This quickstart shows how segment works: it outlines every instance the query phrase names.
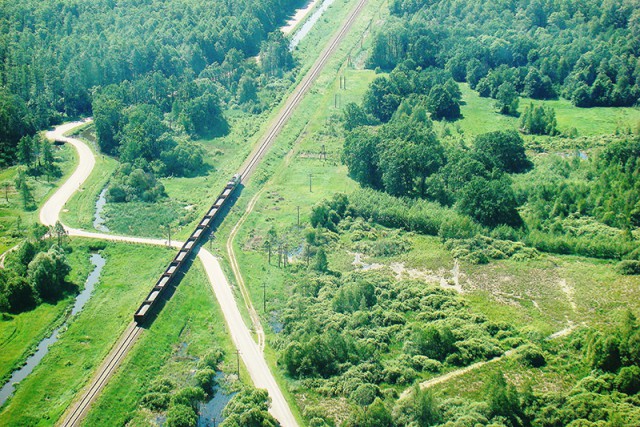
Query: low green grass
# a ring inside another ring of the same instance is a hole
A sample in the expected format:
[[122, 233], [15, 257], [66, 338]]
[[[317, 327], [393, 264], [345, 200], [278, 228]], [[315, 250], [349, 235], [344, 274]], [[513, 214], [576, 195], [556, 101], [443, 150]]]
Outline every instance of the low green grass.
[[80, 190], [76, 192], [73, 196], [67, 203], [61, 214], [61, 220], [71, 227], [92, 230], [95, 212], [95, 204], [100, 193], [106, 185], [113, 172], [117, 166], [117, 161], [113, 158], [101, 154], [97, 148], [94, 141], [93, 124], [82, 128], [75, 132], [83, 140], [84, 140], [94, 153], [96, 161], [94, 169], [91, 175], [85, 182]]
[[16, 244], [31, 225], [37, 222], [39, 209], [60, 184], [64, 182], [71, 175], [77, 164], [76, 151], [65, 145], [60, 147], [54, 147], [53, 151], [56, 165], [61, 169], [61, 177], [47, 181], [46, 177], [36, 177], [26, 176], [26, 180], [31, 190], [36, 209], [25, 210], [21, 196], [15, 188], [15, 180], [19, 166], [13, 166], [0, 171], [0, 254]]
[[222, 368], [224, 372], [231, 373], [236, 371], [235, 349], [228, 334], [223, 330], [224, 319], [200, 262], [195, 262], [178, 287], [175, 293], [149, 329], [145, 331], [92, 408], [84, 423], [88, 426], [104, 426], [125, 425], [134, 415], [142, 396], [147, 392], [149, 384], [157, 378], [178, 376], [181, 361], [202, 358], [212, 346], [223, 348], [226, 356]]
[[[55, 327], [63, 321], [64, 315], [74, 302], [74, 296], [70, 296], [54, 304], [44, 303], [29, 311], [13, 315], [7, 314], [0, 316], [0, 383], [4, 384], [11, 372], [19, 367], [33, 351], [41, 339], [48, 335]], [[71, 243], [72, 252], [67, 256], [72, 267], [72, 271], [68, 278], [69, 282], [77, 285], [80, 290], [83, 288], [85, 279], [92, 267], [89, 261], [88, 247], [81, 245]]]
[[[521, 98], [518, 111], [522, 113], [529, 104], [549, 106], [555, 110], [559, 132], [569, 135], [574, 128], [579, 136], [590, 136], [609, 135], [618, 132], [626, 132], [636, 128], [640, 122], [640, 108], [635, 107], [623, 108], [606, 108], [602, 107], [588, 108], [580, 108], [573, 106], [571, 102], [565, 99], [549, 100], [534, 100], [527, 98]], [[436, 129], [442, 129], [447, 125], [455, 134], [455, 129], [460, 129], [467, 137], [493, 131], [519, 128], [519, 118], [503, 115], [496, 112], [494, 99], [480, 97], [477, 92], [471, 89], [468, 84], [459, 84], [464, 104], [461, 107], [462, 118], [452, 123], [436, 123]]]
[[0, 411], [0, 425], [53, 425], [93, 374], [94, 371], [132, 319], [132, 314], [174, 254], [174, 251], [163, 248], [123, 244], [107, 243], [105, 249], [101, 252], [107, 261], [93, 295], [81, 313], [70, 321], [68, 328], [60, 334], [60, 340], [50, 347], [49, 353], [27, 378], [18, 386], [14, 395]]

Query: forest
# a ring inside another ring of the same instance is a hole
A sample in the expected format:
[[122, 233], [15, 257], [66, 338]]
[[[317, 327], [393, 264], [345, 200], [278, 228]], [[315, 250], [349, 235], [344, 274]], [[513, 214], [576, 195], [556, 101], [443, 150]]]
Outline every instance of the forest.
[[[256, 96], [257, 78], [277, 76], [293, 65], [286, 40], [273, 32], [298, 0], [216, 2], [192, 1], [166, 2], [109, 1], [87, 2], [35, 1], [3, 4], [0, 35], [0, 77], [2, 84], [0, 100], [0, 156], [3, 165], [13, 164], [20, 139], [69, 118], [94, 115], [100, 147], [104, 153], [118, 155], [135, 170], [164, 175], [182, 175], [203, 165], [198, 150], [193, 153], [190, 137], [223, 133], [227, 130], [220, 103], [237, 102], [261, 109]], [[244, 60], [259, 54], [262, 58], [261, 67]], [[124, 185], [118, 185], [113, 198], [120, 201]]]

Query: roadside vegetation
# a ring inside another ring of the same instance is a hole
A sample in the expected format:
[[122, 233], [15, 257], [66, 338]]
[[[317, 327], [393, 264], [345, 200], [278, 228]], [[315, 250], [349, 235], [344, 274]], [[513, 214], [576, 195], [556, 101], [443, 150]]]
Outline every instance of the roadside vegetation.
[[108, 385], [91, 411], [86, 421], [87, 425], [112, 425], [116, 424], [145, 425], [158, 417], [165, 417], [169, 426], [194, 425], [201, 402], [210, 400], [216, 392], [224, 388], [226, 393], [231, 393], [241, 387], [237, 379], [234, 349], [229, 337], [220, 326], [224, 320], [202, 268], [197, 261], [184, 277], [175, 293], [148, 330], [143, 334], [131, 353]]

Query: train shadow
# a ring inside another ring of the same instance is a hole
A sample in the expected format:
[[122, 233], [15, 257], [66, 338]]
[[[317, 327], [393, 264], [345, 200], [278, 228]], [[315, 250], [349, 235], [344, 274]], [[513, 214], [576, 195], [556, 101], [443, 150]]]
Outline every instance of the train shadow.
[[230, 194], [222, 207], [215, 217], [207, 231], [202, 237], [199, 242], [182, 264], [180, 269], [174, 273], [171, 281], [169, 282], [156, 303], [150, 309], [142, 322], [138, 322], [138, 326], [148, 330], [152, 326], [164, 308], [166, 304], [170, 301], [184, 277], [191, 267], [201, 247], [209, 242], [217, 230], [229, 213], [244, 190], [244, 184], [238, 184], [234, 191]]

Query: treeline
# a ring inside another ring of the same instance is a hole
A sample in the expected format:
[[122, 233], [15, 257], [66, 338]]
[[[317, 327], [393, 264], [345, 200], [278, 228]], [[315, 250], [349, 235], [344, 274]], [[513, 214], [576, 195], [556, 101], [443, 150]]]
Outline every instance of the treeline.
[[421, 2], [410, 0], [394, 0], [390, 5], [391, 19], [376, 36], [368, 63], [370, 67], [391, 70], [408, 58], [423, 69], [434, 67], [445, 70], [458, 82], [467, 82], [483, 96], [497, 98], [501, 87], [509, 83], [517, 93], [527, 97], [545, 99], [563, 96], [579, 107], [604, 106], [630, 106], [636, 104], [640, 96], [640, 68], [637, 63], [640, 52], [637, 42], [640, 32], [640, 10], [635, 0], [612, 0], [605, 3], [595, 0], [514, 1], [510, 2], [474, 0], [462, 3], [448, 0]]
[[[291, 58], [282, 52], [282, 37], [267, 37], [299, 1], [287, 0], [216, 2], [192, 1], [165, 2], [161, 1], [117, 3], [109, 0], [69, 3], [52, 0], [42, 1], [29, 0], [4, 4], [0, 29], [0, 77], [2, 84], [0, 100], [0, 151], [6, 164], [14, 152], [19, 138], [69, 117], [92, 113], [93, 89], [126, 83], [124, 90], [143, 85], [137, 93], [148, 93], [156, 99], [151, 103], [166, 112], [174, 106], [171, 98], [167, 109], [162, 104], [185, 84], [198, 76], [216, 82], [233, 80], [237, 86], [242, 76], [236, 66], [241, 60], [258, 54], [262, 48], [265, 53], [264, 63], [269, 75], [276, 75], [291, 64]], [[207, 105], [206, 90], [180, 98], [180, 107], [176, 114], [184, 112], [187, 131], [200, 132], [202, 124], [191, 110], [198, 110], [201, 105], [187, 105], [195, 98], [206, 97], [194, 102]], [[245, 81], [241, 87], [245, 96], [251, 98], [251, 82]], [[142, 98], [135, 100], [134, 104], [147, 103]]]
[[[525, 172], [531, 168], [532, 164], [525, 155], [524, 142], [516, 131], [497, 131], [478, 136], [471, 150], [459, 144], [444, 147], [433, 131], [422, 105], [411, 106], [411, 101], [404, 101], [402, 109], [397, 111], [391, 121], [378, 127], [359, 126], [348, 132], [345, 141], [342, 160], [348, 167], [350, 176], [363, 186], [383, 191], [394, 196], [422, 198], [437, 202], [444, 206], [455, 206], [460, 213], [470, 216], [484, 226], [494, 227], [500, 225], [519, 227], [523, 224], [517, 209], [519, 205], [511, 185], [509, 174]], [[346, 117], [346, 123], [354, 123], [353, 119]]]
[[[76, 286], [65, 280], [71, 269], [62, 245], [65, 232], [59, 223], [50, 230], [45, 227], [36, 225], [31, 231], [30, 237], [23, 241], [15, 251], [10, 252], [6, 255], [5, 268], [0, 269], [0, 312], [17, 313], [32, 309], [42, 302], [54, 302], [65, 296], [65, 294], [76, 291]], [[57, 239], [42, 239], [47, 232], [57, 237]]]

